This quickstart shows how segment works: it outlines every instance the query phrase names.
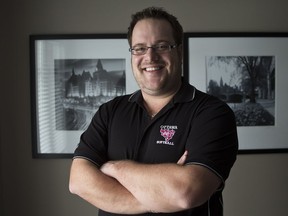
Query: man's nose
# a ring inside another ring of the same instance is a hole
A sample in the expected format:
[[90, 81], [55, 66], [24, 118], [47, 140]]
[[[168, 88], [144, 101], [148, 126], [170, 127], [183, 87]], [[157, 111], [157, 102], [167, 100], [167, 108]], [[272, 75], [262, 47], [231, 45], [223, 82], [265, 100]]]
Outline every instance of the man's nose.
[[145, 55], [147, 57], [151, 59], [149, 60], [158, 60], [159, 59], [159, 55], [156, 51], [154, 47], [147, 47], [148, 49]]

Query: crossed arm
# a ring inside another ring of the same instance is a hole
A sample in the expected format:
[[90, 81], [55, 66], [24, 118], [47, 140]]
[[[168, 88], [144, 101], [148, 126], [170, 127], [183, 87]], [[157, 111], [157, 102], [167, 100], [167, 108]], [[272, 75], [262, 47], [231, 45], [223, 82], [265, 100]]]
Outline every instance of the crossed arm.
[[208, 200], [211, 195], [215, 192], [221, 183], [220, 178], [210, 170], [202, 166], [196, 165], [183, 165], [187, 156], [186, 151], [176, 164], [171, 163], [161, 164], [141, 164], [130, 160], [112, 161], [105, 163], [100, 169], [90, 162], [85, 159], [77, 158], [73, 160], [70, 177], [70, 191], [78, 195], [98, 208], [108, 212], [124, 214], [136, 214], [148, 212], [174, 212], [196, 207]]

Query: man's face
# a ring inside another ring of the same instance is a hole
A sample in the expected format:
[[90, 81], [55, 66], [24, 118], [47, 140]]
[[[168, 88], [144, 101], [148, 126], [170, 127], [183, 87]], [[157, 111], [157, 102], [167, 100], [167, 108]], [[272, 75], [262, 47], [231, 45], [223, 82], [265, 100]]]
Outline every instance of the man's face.
[[[132, 55], [131, 59], [134, 76], [140, 88], [144, 94], [159, 96], [172, 93], [178, 89], [181, 78], [182, 62], [182, 46], [180, 45], [170, 51], [163, 53], [158, 53], [154, 50], [150, 48], [147, 50], [146, 54], [140, 55]], [[165, 20], [153, 19], [145, 19], [138, 22], [135, 26], [132, 35], [132, 48], [140, 45], [149, 47], [161, 44], [175, 45], [175, 41], [173, 37], [173, 32], [170, 23]]]

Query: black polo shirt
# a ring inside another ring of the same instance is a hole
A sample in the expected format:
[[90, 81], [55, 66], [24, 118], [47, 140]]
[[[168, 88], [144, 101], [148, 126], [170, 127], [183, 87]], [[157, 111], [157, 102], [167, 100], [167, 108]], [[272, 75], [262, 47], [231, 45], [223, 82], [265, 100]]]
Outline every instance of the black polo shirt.
[[[229, 174], [230, 170], [236, 159], [238, 147], [237, 133], [234, 114], [227, 104], [214, 97], [200, 91], [186, 82], [183, 82], [181, 88], [172, 100], [152, 119], [149, 116], [142, 103], [143, 98], [140, 90], [131, 95], [121, 96], [114, 99], [109, 102], [104, 104], [99, 108], [87, 130], [81, 136], [80, 142], [75, 152], [75, 157], [80, 157], [85, 158], [91, 161], [99, 167], [107, 161], [128, 159], [146, 163], [176, 163], [186, 149], [189, 153], [185, 164], [198, 164], [206, 167], [212, 171], [222, 179], [223, 185]], [[169, 215], [218, 216], [223, 215], [222, 198], [222, 189], [221, 189], [213, 195], [210, 200], [201, 206], [187, 211], [171, 214]], [[105, 212], [100, 210], [98, 215], [118, 215]], [[152, 213], [142, 214], [149, 215]]]

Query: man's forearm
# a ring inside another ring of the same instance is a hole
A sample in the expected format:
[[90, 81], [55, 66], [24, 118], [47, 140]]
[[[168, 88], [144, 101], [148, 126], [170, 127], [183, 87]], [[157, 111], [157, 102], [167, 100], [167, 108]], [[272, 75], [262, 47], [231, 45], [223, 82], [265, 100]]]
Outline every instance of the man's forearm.
[[135, 214], [147, 212], [147, 211], [133, 195], [115, 179], [102, 173], [98, 168], [88, 161], [83, 159], [74, 159], [71, 169], [70, 183], [69, 187], [71, 192], [78, 195], [98, 208], [102, 209], [102, 210], [114, 213], [131, 214]]
[[161, 212], [173, 212], [183, 210], [187, 208], [186, 198], [184, 193], [188, 190], [185, 187], [189, 184], [184, 181], [191, 181], [187, 176], [187, 172], [184, 167], [177, 164], [161, 164], [153, 165], [141, 164], [130, 161], [123, 161], [113, 161], [104, 165], [101, 169], [104, 173], [115, 178], [126, 188], [147, 208], [152, 211]]

